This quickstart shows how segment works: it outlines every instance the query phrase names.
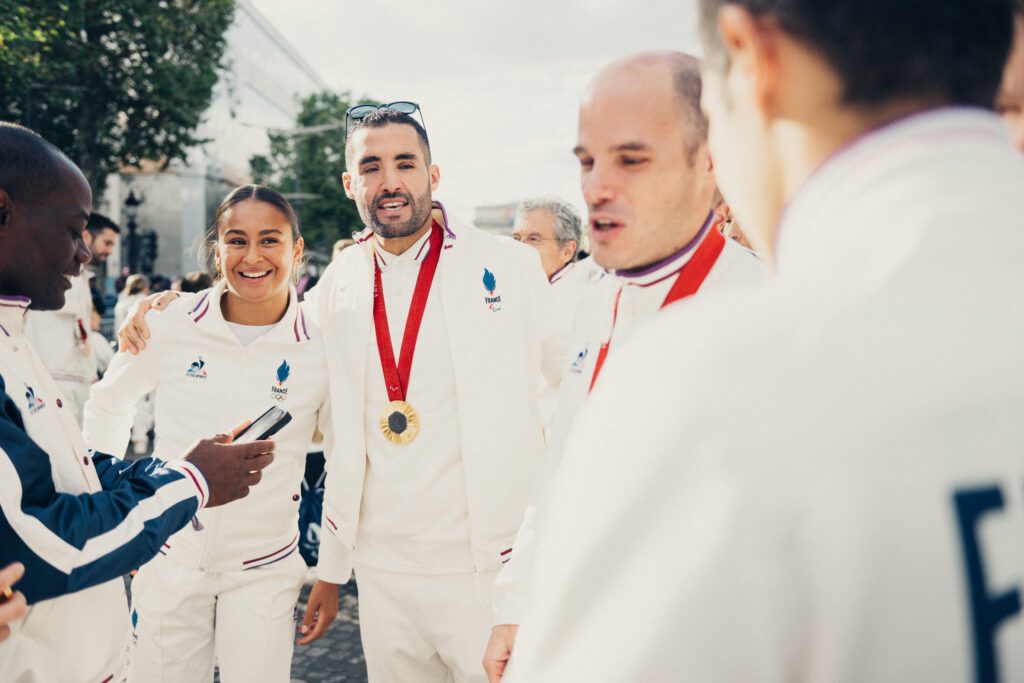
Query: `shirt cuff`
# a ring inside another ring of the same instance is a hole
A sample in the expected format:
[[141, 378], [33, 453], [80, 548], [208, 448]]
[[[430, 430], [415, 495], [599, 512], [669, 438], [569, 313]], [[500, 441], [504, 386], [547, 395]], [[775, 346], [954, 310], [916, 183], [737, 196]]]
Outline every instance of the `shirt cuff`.
[[344, 584], [350, 579], [352, 572], [352, 549], [345, 544], [337, 534], [337, 528], [333, 519], [329, 516], [326, 507], [323, 513], [316, 571], [318, 578], [331, 583]]
[[496, 582], [492, 594], [492, 626], [513, 624], [517, 625], [522, 623], [525, 610], [525, 601], [521, 591], [518, 586]]
[[166, 468], [180, 472], [185, 476], [185, 479], [191, 481], [195, 486], [197, 490], [197, 496], [199, 500], [199, 509], [203, 509], [206, 505], [209, 499], [209, 489], [205, 478], [197, 467], [186, 461], [176, 461], [166, 463]]

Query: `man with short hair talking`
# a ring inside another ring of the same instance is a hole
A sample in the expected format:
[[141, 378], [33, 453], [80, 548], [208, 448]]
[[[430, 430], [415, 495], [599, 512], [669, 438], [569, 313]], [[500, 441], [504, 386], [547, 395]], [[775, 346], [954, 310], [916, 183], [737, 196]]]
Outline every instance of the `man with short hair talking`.
[[[734, 287], [762, 284], [766, 273], [763, 261], [714, 229], [713, 201], [716, 189], [712, 163], [707, 147], [707, 122], [700, 109], [701, 81], [696, 58], [676, 51], [637, 54], [607, 65], [591, 82], [580, 105], [578, 143], [574, 151], [580, 164], [583, 195], [588, 205], [590, 242], [595, 262], [612, 273], [589, 287], [576, 315], [568, 349], [567, 365], [559, 390], [558, 404], [549, 434], [549, 458], [524, 523], [517, 536], [512, 558], [499, 577], [493, 632], [483, 663], [493, 681], [499, 678], [516, 640], [516, 629], [533, 598], [529, 577], [533, 562], [533, 538], [542, 521], [546, 488], [557, 468], [565, 438], [592, 388], [601, 384], [604, 363], [627, 345], [629, 338], [678, 301]], [[625, 461], [633, 460], [632, 449], [621, 454]]]
[[1024, 456], [1024, 268], [1024, 214], [1021, 210], [1024, 164], [991, 107], [1010, 45], [1012, 0], [886, 0], [701, 0], [705, 108], [717, 181], [755, 248], [773, 259], [776, 272], [766, 287], [699, 297], [664, 313], [609, 361], [575, 426], [551, 488], [537, 545], [532, 595], [508, 675], [509, 681], [998, 681], [1024, 678]]

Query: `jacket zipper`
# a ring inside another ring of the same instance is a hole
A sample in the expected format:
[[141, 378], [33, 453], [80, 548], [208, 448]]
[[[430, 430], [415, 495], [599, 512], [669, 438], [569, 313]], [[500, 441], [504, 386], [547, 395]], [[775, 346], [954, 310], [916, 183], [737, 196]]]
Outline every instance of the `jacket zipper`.
[[[217, 546], [217, 535], [221, 514], [220, 507], [212, 510], [209, 522], [206, 526], [206, 539], [202, 546], [201, 558], [199, 569], [206, 571]], [[236, 383], [232, 394], [230, 405], [238, 405], [240, 395], [245, 389], [244, 382]], [[248, 347], [240, 347], [241, 367], [246, 367], [248, 363]], [[231, 429], [236, 425], [227, 425], [225, 429]]]

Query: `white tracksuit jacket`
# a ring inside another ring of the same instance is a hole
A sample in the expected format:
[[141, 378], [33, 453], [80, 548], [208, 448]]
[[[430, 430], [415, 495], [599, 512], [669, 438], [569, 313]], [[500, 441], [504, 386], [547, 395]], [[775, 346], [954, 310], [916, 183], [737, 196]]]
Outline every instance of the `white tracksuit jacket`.
[[309, 443], [319, 420], [329, 448], [328, 392], [323, 347], [317, 329], [292, 292], [287, 312], [274, 328], [248, 346], [242, 347], [223, 319], [219, 303], [225, 287], [222, 281], [207, 291], [180, 297], [163, 312], [146, 315], [152, 333], [146, 348], [140, 355], [118, 354], [101, 382], [95, 384], [86, 407], [85, 438], [91, 448], [121, 455], [128, 444], [137, 401], [144, 394], [155, 389], [156, 456], [179, 453], [197, 439], [228, 431], [246, 419], [254, 419], [271, 406], [280, 406], [292, 414], [292, 421], [273, 437], [276, 443], [275, 460], [263, 473], [262, 481], [243, 499], [197, 514], [202, 530], [188, 526], [169, 540], [162, 551], [185, 566], [213, 572], [254, 568], [283, 559], [297, 550], [300, 488]]
[[[458, 401], [462, 460], [465, 476], [473, 561], [476, 572], [494, 571], [507, 554], [523, 514], [544, 448], [536, 394], [543, 366], [549, 376], [556, 376], [563, 350], [551, 329], [548, 285], [535, 251], [508, 238], [499, 238], [472, 228], [456, 228], [449, 225], [439, 204], [435, 204], [435, 216], [445, 227], [441, 258], [431, 296], [442, 296]], [[318, 568], [319, 577], [341, 584], [349, 579], [360, 514], [366, 460], [364, 391], [369, 338], [374, 333], [372, 310], [374, 280], [372, 234], [368, 229], [361, 236], [357, 245], [343, 252], [329, 267], [309, 297], [316, 302], [331, 373], [335, 450], [327, 462], [327, 481]], [[489, 293], [482, 281], [486, 269], [493, 274], [498, 288]], [[500, 310], [492, 310], [486, 299], [500, 297]], [[422, 496], [429, 492], [410, 490], [409, 495]]]
[[[713, 216], [709, 214], [703, 229], [703, 238], [694, 240], [689, 248], [639, 276], [630, 277], [609, 275], [591, 284], [575, 316], [564, 371], [558, 393], [558, 403], [549, 433], [547, 461], [524, 517], [524, 523], [517, 534], [511, 559], [502, 569], [496, 583], [494, 624], [519, 624], [529, 595], [527, 580], [533, 560], [538, 521], [537, 508], [542, 505], [551, 478], [559, 462], [566, 437], [587, 397], [600, 347], [613, 331], [612, 319], [616, 294], [623, 289], [608, 358], [614, 356], [637, 330], [643, 328], [659, 314], [661, 305], [675, 280], [674, 274], [687, 262], [712, 229]], [[751, 251], [726, 238], [724, 248], [695, 296], [746, 286], [755, 286], [765, 281], [768, 275], [767, 265]]]
[[166, 538], [184, 526], [210, 495], [200, 472], [186, 462], [166, 463], [147, 458], [129, 464], [100, 452], [90, 457], [78, 426], [58, 388], [22, 334], [28, 299], [0, 297], [0, 567], [17, 560], [26, 566], [26, 574], [17, 586], [31, 605], [27, 616], [11, 624], [11, 636], [0, 644], [0, 681], [98, 683], [122, 672], [130, 623], [122, 575], [154, 557]]
[[[569, 263], [551, 276], [550, 283], [557, 333], [569, 343], [577, 310], [588, 295], [590, 288], [608, 274], [594, 262], [591, 256], [581, 261]], [[546, 439], [550, 442], [552, 420], [558, 404], [558, 385], [542, 381], [539, 391], [539, 398]]]
[[81, 424], [83, 406], [87, 399], [90, 386], [97, 378], [97, 361], [91, 349], [88, 334], [91, 323], [92, 301], [89, 286], [89, 272], [83, 267], [83, 273], [71, 280], [73, 286], [66, 293], [65, 304], [61, 309], [52, 311], [29, 311], [25, 333], [51, 375], [61, 389], [77, 421]]
[[939, 109], [898, 120], [849, 143], [818, 168], [791, 199], [780, 222], [775, 276], [758, 289], [698, 298], [667, 311], [611, 358], [567, 443], [537, 542], [533, 598], [518, 634], [507, 683], [562, 681], [1024, 681], [1024, 161], [996, 115], [976, 109]]

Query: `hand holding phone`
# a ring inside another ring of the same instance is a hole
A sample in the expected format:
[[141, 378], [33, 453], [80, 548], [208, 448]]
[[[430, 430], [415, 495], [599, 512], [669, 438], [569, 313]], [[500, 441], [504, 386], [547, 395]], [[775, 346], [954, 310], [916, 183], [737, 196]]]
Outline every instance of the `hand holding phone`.
[[[272, 462], [275, 443], [267, 440], [291, 421], [291, 414], [276, 406], [263, 413], [247, 426], [233, 435], [225, 434], [197, 442], [184, 458], [197, 467], [206, 479], [210, 494], [206, 507], [212, 507], [224, 504], [248, 495], [250, 488], [258, 484], [262, 477], [262, 470]], [[203, 528], [195, 517], [192, 525], [197, 531]]]
[[231, 443], [244, 443], [267, 439], [278, 432], [292, 420], [291, 414], [279, 407], [273, 406], [255, 419], [252, 423], [235, 435]]

